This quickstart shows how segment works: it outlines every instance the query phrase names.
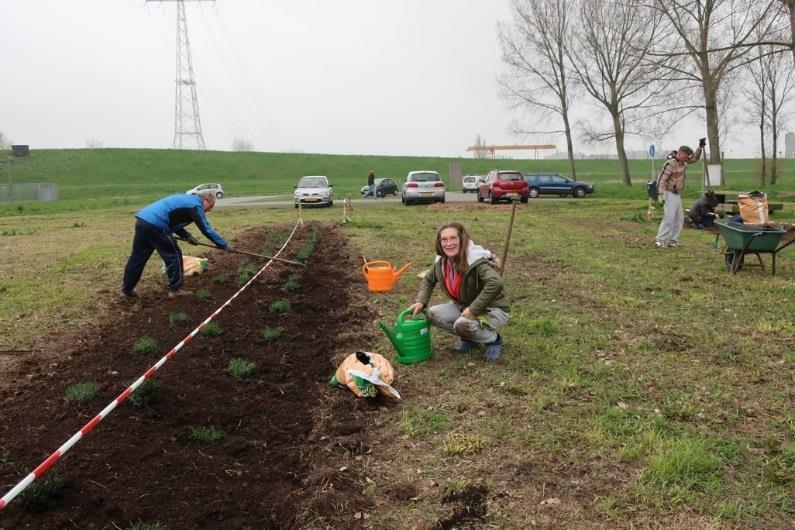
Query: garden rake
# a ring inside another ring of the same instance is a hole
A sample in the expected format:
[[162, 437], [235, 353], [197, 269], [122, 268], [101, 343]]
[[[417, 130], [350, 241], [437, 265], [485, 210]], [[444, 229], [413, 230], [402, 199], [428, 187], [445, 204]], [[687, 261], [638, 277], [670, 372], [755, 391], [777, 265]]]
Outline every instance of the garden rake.
[[[306, 263], [270, 256], [235, 249], [231, 249], [233, 253], [255, 257], [263, 259], [272, 260], [289, 264], [306, 267]], [[199, 242], [194, 244], [201, 246], [223, 250], [222, 248], [217, 246]], [[183, 241], [192, 244], [186, 239], [177, 237], [176, 240]]]

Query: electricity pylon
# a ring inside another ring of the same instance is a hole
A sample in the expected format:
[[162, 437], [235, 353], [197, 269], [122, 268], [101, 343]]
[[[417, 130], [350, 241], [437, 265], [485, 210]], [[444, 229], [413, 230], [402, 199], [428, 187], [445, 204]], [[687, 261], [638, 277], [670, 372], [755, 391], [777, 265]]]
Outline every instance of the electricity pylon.
[[177, 6], [176, 71], [175, 108], [175, 129], [173, 147], [177, 149], [205, 149], [205, 144], [202, 133], [195, 79], [193, 70], [185, 7], [185, 1], [215, 1], [213, 0], [145, 0], [149, 2], [176, 2]]

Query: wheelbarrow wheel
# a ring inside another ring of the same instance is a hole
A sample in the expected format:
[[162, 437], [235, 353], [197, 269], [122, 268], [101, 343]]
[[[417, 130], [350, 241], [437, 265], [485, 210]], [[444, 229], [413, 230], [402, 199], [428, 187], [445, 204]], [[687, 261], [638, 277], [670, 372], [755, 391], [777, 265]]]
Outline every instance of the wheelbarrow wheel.
[[727, 250], [725, 253], [725, 261], [727, 270], [731, 271], [734, 264], [735, 260], [739, 260], [736, 267], [736, 271], [739, 271], [742, 267], [744, 263], [744, 257], [741, 253], [737, 251]]

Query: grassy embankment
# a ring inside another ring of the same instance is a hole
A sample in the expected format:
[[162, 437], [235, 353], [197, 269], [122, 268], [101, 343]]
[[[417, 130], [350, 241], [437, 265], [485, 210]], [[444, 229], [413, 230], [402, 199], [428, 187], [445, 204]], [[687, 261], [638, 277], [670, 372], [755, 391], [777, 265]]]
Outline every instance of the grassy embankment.
[[[43, 213], [123, 206], [137, 206], [171, 193], [180, 193], [202, 182], [221, 182], [228, 196], [263, 195], [289, 195], [301, 174], [327, 174], [335, 187], [335, 195], [357, 197], [370, 168], [380, 176], [402, 180], [410, 169], [431, 169], [439, 171], [446, 180], [451, 162], [461, 162], [463, 174], [483, 174], [495, 167], [525, 171], [551, 171], [569, 173], [566, 160], [487, 160], [439, 158], [298, 154], [177, 151], [173, 150], [78, 149], [74, 150], [33, 150], [28, 158], [13, 159], [12, 182], [50, 182], [59, 185], [61, 200], [53, 203], [34, 203], [0, 204], [0, 215], [15, 213]], [[646, 196], [644, 185], [651, 171], [651, 161], [641, 160], [629, 161], [634, 187], [621, 186], [617, 160], [579, 160], [577, 178], [594, 183], [598, 188], [598, 196], [603, 198], [642, 199]], [[724, 169], [727, 187], [732, 190], [757, 189], [758, 160], [728, 160]], [[795, 191], [795, 167], [782, 162], [780, 185], [765, 188], [774, 198], [778, 193]], [[695, 198], [700, 190], [700, 176], [703, 166], [699, 163], [690, 170], [690, 184], [685, 199]], [[658, 159], [654, 165], [659, 170], [662, 162]], [[6, 182], [9, 176], [4, 173], [1, 181]]]
[[[512, 307], [502, 364], [485, 366], [476, 354], [457, 359], [446, 352], [450, 339], [434, 331], [435, 357], [429, 362], [399, 368], [405, 403], [389, 411], [377, 433], [380, 458], [370, 457], [370, 476], [382, 478], [371, 489], [376, 508], [370, 518], [384, 528], [403, 528], [438, 520], [441, 504], [434, 493], [484, 481], [492, 494], [487, 522], [509, 528], [526, 528], [533, 520], [553, 526], [786, 527], [792, 519], [795, 464], [795, 405], [791, 389], [795, 376], [792, 314], [795, 309], [795, 254], [782, 252], [776, 277], [755, 269], [728, 275], [708, 233], [686, 230], [680, 250], [656, 251], [650, 247], [657, 224], [644, 222], [645, 202], [641, 185], [632, 188], [633, 200], [601, 191], [615, 181], [615, 162], [600, 161], [588, 178], [600, 185], [599, 197], [578, 201], [539, 200], [519, 208], [505, 280]], [[137, 162], [132, 151], [120, 151], [127, 163], [109, 162], [108, 175], [130, 166], [153, 169], [143, 186], [135, 180], [138, 170], [104, 183], [102, 168], [89, 171], [76, 162], [60, 164], [54, 151], [49, 165], [76, 168], [61, 183], [66, 200], [111, 204], [138, 189], [133, 200], [111, 208], [28, 215], [28, 206], [0, 218], [0, 252], [4, 257], [0, 277], [0, 348], [27, 348], [61, 329], [95, 323], [118, 286], [131, 235], [131, 210], [150, 199], [206, 180], [226, 162], [202, 162], [183, 169], [173, 160], [167, 173], [159, 173], [165, 162], [146, 158], [182, 153], [144, 151]], [[387, 323], [413, 300], [417, 281], [414, 275], [430, 263], [435, 227], [452, 217], [466, 222], [478, 242], [499, 251], [509, 210], [485, 205], [466, 211], [380, 204], [356, 208], [348, 233], [369, 258], [414, 263], [394, 292], [370, 298]], [[293, 208], [217, 210], [210, 215], [213, 223], [225, 236], [262, 223], [293, 223]], [[355, 191], [369, 168], [391, 167], [400, 176], [403, 165], [374, 157], [361, 157], [335, 175], [321, 166], [295, 164], [278, 185], [291, 187], [296, 175], [325, 172]], [[283, 193], [276, 186], [255, 190], [261, 183], [276, 182], [256, 172], [269, 155], [217, 153], [222, 158], [245, 160], [251, 176], [222, 181], [236, 196], [238, 183], [248, 182], [250, 193]], [[389, 495], [389, 483], [417, 482], [423, 495], [416, 502], [397, 504]], [[340, 221], [340, 208], [305, 211], [307, 220]], [[154, 258], [142, 283], [151, 290], [161, 287]], [[444, 170], [447, 163], [415, 159], [404, 163]], [[754, 183], [737, 175], [733, 188], [751, 189]], [[372, 349], [393, 355], [384, 338]], [[163, 181], [168, 174], [181, 175], [178, 185]], [[559, 498], [559, 506], [539, 505], [547, 498]], [[789, 204], [780, 219], [793, 218]]]

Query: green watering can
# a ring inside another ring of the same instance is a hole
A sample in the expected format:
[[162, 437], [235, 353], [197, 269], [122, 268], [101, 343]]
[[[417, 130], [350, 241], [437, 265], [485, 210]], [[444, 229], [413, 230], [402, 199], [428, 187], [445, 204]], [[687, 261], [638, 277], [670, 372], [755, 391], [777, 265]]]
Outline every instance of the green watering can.
[[407, 318], [412, 314], [412, 309], [407, 309], [398, 314], [394, 331], [380, 321], [378, 325], [385, 332], [397, 351], [397, 362], [401, 364], [409, 364], [424, 361], [430, 359], [432, 355], [430, 336], [430, 326], [425, 310], [422, 311], [424, 318]]

